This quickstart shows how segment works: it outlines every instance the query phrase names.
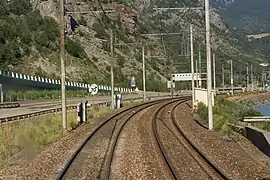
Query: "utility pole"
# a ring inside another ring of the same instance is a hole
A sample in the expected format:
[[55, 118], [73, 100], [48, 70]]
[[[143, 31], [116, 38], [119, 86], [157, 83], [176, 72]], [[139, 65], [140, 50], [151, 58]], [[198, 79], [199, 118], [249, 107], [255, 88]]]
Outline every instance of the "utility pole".
[[253, 91], [253, 72], [252, 63], [251, 65], [251, 71], [250, 69], [251, 73], [251, 91]]
[[173, 98], [173, 83], [172, 70], [169, 72], [171, 72], [170, 77], [171, 75], [171, 90], [170, 88], [171, 94], [171, 98]]
[[143, 99], [145, 103], [146, 99], [146, 88], [145, 85], [146, 87], [145, 76], [145, 58], [144, 53], [145, 55], [144, 50], [144, 46], [142, 46], [142, 61], [143, 75]]
[[233, 96], [233, 90], [234, 92], [233, 87], [233, 67], [232, 60], [230, 60], [231, 62], [231, 86], [232, 94]]
[[[155, 10], [181, 10], [181, 11], [183, 10], [187, 12], [187, 11], [192, 10], [200, 10], [204, 8], [202, 7], [190, 7], [186, 8], [152, 8]], [[141, 34], [144, 35], [156, 36], [157, 35], [162, 36], [167, 35], [165, 36], [170, 35], [181, 35], [181, 34], [183, 35], [183, 33], [160, 33], [156, 34]], [[173, 88], [172, 75], [170, 72], [171, 76], [171, 88], [172, 98], [173, 96]], [[188, 44], [187, 46], [187, 51], [190, 50], [188, 48]], [[193, 77], [194, 75], [194, 67], [193, 69]], [[183, 53], [185, 53], [184, 49], [183, 48]], [[194, 76], [193, 78], [193, 84], [194, 82]], [[183, 38], [183, 36], [181, 37]], [[183, 45], [182, 47], [184, 47]], [[185, 52], [187, 53], [188, 53], [188, 52]]]
[[207, 65], [207, 91], [208, 109], [208, 116], [209, 126], [209, 130], [212, 130], [213, 128], [213, 120], [212, 103], [212, 84], [211, 61], [211, 50], [210, 33], [210, 22], [209, 5], [209, 0], [205, 0], [205, 14], [206, 32], [206, 47]]
[[193, 49], [193, 27], [191, 23], [190, 28], [190, 49], [191, 61], [191, 65], [192, 81], [192, 96], [193, 110], [195, 107], [194, 108], [195, 101], [195, 94], [194, 79], [194, 65], [193, 52], [194, 54]]
[[67, 131], [67, 121], [66, 104], [66, 90], [65, 83], [66, 85], [65, 78], [65, 31], [65, 26], [64, 9], [64, 0], [60, 0], [60, 50], [61, 68], [61, 88], [62, 106], [62, 123], [64, 131]]
[[265, 84], [265, 70], [263, 70], [262, 77], [262, 90], [264, 90]]
[[213, 75], [214, 81], [213, 79], [214, 83], [213, 81], [214, 85], [214, 93], [216, 96], [216, 77], [215, 64], [215, 54], [213, 54]]
[[[199, 75], [201, 78], [201, 44], [199, 44]], [[199, 88], [202, 88], [202, 81], [200, 77], [199, 84]]]
[[[173, 63], [172, 63], [169, 68], [169, 72], [171, 84], [170, 93], [171, 91], [171, 98], [173, 98], [174, 87], [173, 84], [174, 86], [173, 81], [173, 75], [172, 77], [173, 69]], [[169, 59], [169, 57], [166, 52], [166, 57]], [[164, 50], [166, 51], [166, 49]]]
[[247, 76], [246, 79], [247, 77], [246, 82], [246, 88], [248, 92], [249, 90], [249, 70], [248, 63], [246, 68], [247, 72]]
[[[65, 66], [65, 13], [64, 0], [61, 0], [59, 1], [60, 5], [60, 51], [61, 69], [61, 87], [62, 111], [62, 124], [64, 131], [67, 131], [67, 119], [66, 100], [66, 91]], [[92, 12], [94, 11], [86, 11], [82, 12], [66, 12], [66, 14], [83, 14]], [[111, 11], [105, 11], [107, 12], [111, 12], [116, 10], [109, 10]], [[101, 12], [105, 12], [103, 11], [98, 11]]]
[[0, 103], [3, 103], [4, 101], [3, 89], [3, 85], [1, 83], [0, 86]]
[[195, 63], [196, 73], [195, 71], [196, 75], [196, 88], [200, 87], [199, 86], [198, 72], [198, 62], [196, 58]]
[[111, 28], [110, 30], [110, 45], [111, 61], [111, 108], [114, 109], [115, 105], [114, 100], [115, 102], [114, 95], [114, 69], [113, 71], [114, 65], [114, 61], [113, 46], [113, 32]]
[[189, 49], [190, 51], [189, 47], [191, 47], [191, 44], [189, 40], [187, 40], [186, 45], [186, 55], [190, 54]]
[[225, 84], [224, 73], [224, 64], [222, 64], [222, 80], [223, 90], [223, 92], [225, 88]]
[[181, 47], [182, 45], [181, 50], [181, 55], [185, 55], [184, 52], [185, 52], [184, 43], [184, 34], [181, 35], [182, 38]]

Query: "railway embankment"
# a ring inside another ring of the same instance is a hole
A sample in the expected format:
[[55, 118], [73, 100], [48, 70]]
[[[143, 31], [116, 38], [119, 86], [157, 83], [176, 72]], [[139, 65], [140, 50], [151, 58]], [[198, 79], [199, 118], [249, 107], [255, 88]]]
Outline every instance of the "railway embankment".
[[[68, 141], [75, 136], [78, 141], [86, 135], [89, 130], [99, 122], [101, 118], [111, 113], [110, 107], [101, 106], [99, 107], [91, 107], [88, 119], [89, 119], [89, 124], [82, 125], [77, 128], [77, 116], [75, 111], [68, 112], [68, 124], [67, 122], [68, 133], [63, 133], [62, 125], [61, 114], [57, 113], [51, 114], [47, 114], [40, 116], [31, 117], [25, 120], [20, 120], [15, 123], [11, 123], [1, 122], [4, 123], [0, 127], [0, 142], [1, 140], [0, 149], [0, 179], [2, 178], [1, 174], [11, 174], [16, 174], [15, 170], [19, 170], [26, 164], [30, 161], [39, 157], [40, 153], [46, 151], [47, 148], [53, 146], [59, 146], [57, 142], [65, 141], [68, 143], [62, 148], [67, 150], [76, 144], [76, 141], [72, 142]], [[133, 106], [139, 102], [124, 102], [125, 107]], [[58, 154], [60, 158], [64, 156], [59, 154]], [[4, 176], [3, 175], [4, 179], [9, 177]], [[11, 175], [10, 179], [14, 177]]]
[[[133, 107], [129, 109], [125, 109], [107, 116], [92, 121], [88, 124], [79, 127], [57, 141], [50, 144], [39, 153], [33, 159], [20, 162], [15, 161], [19, 159], [13, 159], [14, 167], [0, 171], [0, 178], [21, 179], [60, 179], [171, 179], [262, 179], [270, 176], [270, 161], [248, 141], [244, 138], [233, 134], [229, 136], [219, 132], [216, 125], [214, 131], [209, 131], [203, 126], [198, 124], [191, 113], [192, 109], [188, 104], [190, 104], [190, 98], [182, 98], [178, 99], [169, 99], [158, 102], [151, 102]], [[227, 103], [231, 102], [231, 100], [223, 99], [218, 100]], [[231, 110], [227, 108], [227, 113]]]
[[[214, 129], [219, 130], [226, 135], [230, 136], [234, 132], [232, 132], [230, 124], [239, 125], [243, 122], [244, 117], [249, 116], [259, 116], [263, 114], [256, 111], [256, 107], [260, 105], [269, 104], [270, 102], [270, 93], [263, 93], [249, 92], [247, 93], [243, 93], [232, 96], [227, 95], [221, 96], [217, 96], [215, 100], [215, 105], [213, 109]], [[199, 109], [200, 121], [205, 124], [207, 123], [208, 115], [207, 107], [201, 103], [199, 105]], [[269, 131], [270, 129], [267, 122], [260, 127], [261, 128]]]
[[[263, 129], [260, 133], [257, 128], [257, 131], [256, 131], [245, 128], [241, 128], [242, 136], [234, 131], [240, 128], [233, 128], [237, 125], [243, 125], [243, 121], [244, 117], [249, 116], [259, 116], [263, 114], [256, 112], [256, 106], [267, 104], [269, 104], [270, 94], [268, 93], [261, 93], [251, 92], [249, 93], [243, 93], [232, 96], [222, 96], [216, 97], [215, 105], [213, 109], [213, 113], [214, 127], [215, 131], [219, 132], [226, 138], [230, 141], [234, 141], [255, 160], [266, 165], [270, 166], [270, 158], [266, 156], [266, 153], [262, 153], [265, 151], [260, 147], [264, 146], [267, 142], [264, 137], [258, 140], [258, 136], [263, 137], [265, 136], [262, 134], [263, 130], [268, 131], [270, 130], [269, 122], [260, 123], [260, 128]], [[208, 118], [207, 109], [205, 105], [199, 103], [199, 116], [196, 116], [195, 120], [200, 123], [206, 125], [208, 124], [207, 120]], [[256, 135], [256, 143], [253, 142]]]

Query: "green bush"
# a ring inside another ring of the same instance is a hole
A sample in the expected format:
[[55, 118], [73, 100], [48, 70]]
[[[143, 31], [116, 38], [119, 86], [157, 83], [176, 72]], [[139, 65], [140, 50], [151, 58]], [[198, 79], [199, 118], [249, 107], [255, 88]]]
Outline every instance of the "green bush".
[[225, 124], [227, 124], [229, 121], [226, 117], [221, 115], [215, 114], [213, 116], [214, 124], [214, 128], [217, 129], [223, 129]]
[[[236, 124], [241, 121], [242, 121], [245, 116], [251, 116], [260, 115], [260, 113], [256, 112], [254, 103], [250, 101], [244, 101], [238, 102], [226, 99], [227, 98], [221, 97], [217, 97], [213, 111], [214, 129], [220, 130], [222, 132], [227, 135], [231, 135], [231, 127], [227, 125], [229, 124], [227, 123]], [[202, 119], [207, 120], [208, 118], [208, 110], [206, 106], [202, 103], [199, 103], [199, 113]]]
[[269, 131], [270, 131], [270, 122], [268, 121], [269, 122], [264, 122], [263, 127], [264, 130]]
[[75, 57], [83, 59], [83, 58], [87, 58], [88, 57], [83, 48], [79, 43], [72, 40], [68, 38], [67, 38], [65, 42], [66, 46], [66, 49], [69, 54]]
[[[59, 25], [53, 18], [45, 16], [46, 17], [42, 17], [39, 10], [33, 10], [31, 5], [30, 0], [12, 0], [10, 4], [7, 4], [6, 1], [1, 1], [0, 5], [0, 64], [1, 70], [8, 70], [11, 65], [16, 65], [22, 62], [24, 56], [30, 54], [32, 46], [34, 47], [42, 54], [47, 54], [53, 51], [58, 51], [59, 47]], [[68, 39], [67, 38], [68, 43], [66, 48], [68, 53], [73, 56], [80, 58], [88, 58], [83, 48], [77, 43]]]
[[87, 26], [87, 21], [84, 16], [80, 16], [80, 19], [78, 21], [79, 24], [85, 26]]
[[49, 43], [49, 40], [47, 36], [46, 37], [46, 32], [42, 31], [37, 31], [36, 33], [35, 31], [34, 38], [35, 42], [43, 46], [48, 47]]
[[[60, 99], [61, 95], [61, 91], [59, 90], [25, 90], [23, 91], [8, 91], [5, 96], [6, 97], [5, 100], [8, 101], [16, 101], [29, 100], [48, 99]], [[87, 91], [85, 90], [67, 90], [66, 93], [67, 98], [90, 97]]]
[[100, 23], [99, 22], [95, 22], [92, 27], [94, 31], [95, 30], [96, 32], [95, 37], [101, 39], [108, 39], [108, 35], [105, 30], [104, 26]]
[[31, 11], [32, 10], [32, 6], [30, 2], [30, 0], [13, 0], [9, 1], [11, 2], [9, 6], [8, 6], [11, 13], [18, 15], [24, 14]]
[[208, 120], [208, 109], [205, 104], [200, 102], [199, 104], [198, 102], [198, 107], [199, 113], [202, 119], [206, 120], [207, 118]]

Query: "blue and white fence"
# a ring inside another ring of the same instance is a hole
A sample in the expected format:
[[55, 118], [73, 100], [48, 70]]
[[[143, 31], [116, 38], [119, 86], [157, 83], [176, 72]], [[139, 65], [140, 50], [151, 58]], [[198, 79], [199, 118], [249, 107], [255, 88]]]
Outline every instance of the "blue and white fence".
[[[61, 81], [57, 79], [43, 78], [43, 77], [27, 75], [11, 72], [0, 71], [0, 84], [12, 84], [18, 86], [22, 86], [35, 88], [54, 89], [60, 89], [61, 87]], [[76, 82], [71, 82], [67, 81], [66, 84], [66, 89], [71, 90], [88, 89], [91, 85], [92, 84], [88, 84]], [[128, 88], [115, 87], [115, 91], [123, 93], [124, 92], [129, 93], [127, 92], [132, 92], [132, 89]], [[98, 85], [98, 88], [100, 92], [108, 91], [112, 90], [110, 86], [102, 85]]]

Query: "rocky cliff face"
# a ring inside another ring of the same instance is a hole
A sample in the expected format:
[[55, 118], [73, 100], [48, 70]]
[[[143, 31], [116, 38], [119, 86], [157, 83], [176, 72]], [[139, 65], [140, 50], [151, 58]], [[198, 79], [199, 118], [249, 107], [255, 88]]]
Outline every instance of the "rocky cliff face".
[[[196, 53], [200, 44], [204, 46], [205, 31], [204, 16], [204, 11], [190, 11], [184, 17], [182, 12], [161, 12], [153, 11], [152, 7], [163, 7], [161, 2], [153, 2], [149, 0], [137, 0], [132, 4], [127, 1], [108, 3], [99, 3], [95, 1], [72, 0], [66, 0], [66, 10], [70, 12], [86, 12], [73, 14], [71, 15], [79, 22], [80, 26], [69, 38], [80, 44], [86, 52], [88, 58], [85, 60], [68, 55], [66, 62], [68, 78], [83, 81], [91, 81], [109, 84], [110, 66], [111, 59], [109, 45], [109, 27], [114, 30], [114, 44], [134, 43], [131, 45], [115, 45], [114, 50], [114, 61], [116, 73], [116, 82], [118, 85], [129, 86], [129, 76], [136, 76], [137, 83], [140, 87], [141, 81], [142, 58], [141, 49], [143, 44], [146, 49], [147, 76], [153, 81], [149, 82], [148, 87], [156, 88], [156, 84], [165, 87], [166, 82], [172, 69], [172, 62], [182, 62], [181, 67], [175, 68], [175, 72], [189, 72], [190, 67], [189, 58], [189, 25], [191, 22], [194, 26], [194, 46]], [[231, 34], [230, 30], [223, 22], [220, 15], [221, 10], [236, 2], [233, 0], [215, 0], [211, 9], [211, 25], [212, 49], [226, 60], [230, 56], [241, 49], [241, 46], [237, 45], [237, 41]], [[47, 73], [54, 74], [59, 77], [59, 57], [57, 57], [58, 51], [55, 55], [45, 56], [41, 56], [38, 58], [27, 58], [23, 65], [19, 65], [18, 70], [28, 66], [38, 68]], [[43, 1], [33, 0], [33, 4], [36, 9], [40, 10], [42, 16], [49, 16], [55, 19], [59, 24], [59, 2], [56, 0], [49, 0]], [[144, 36], [141, 34], [150, 33], [159, 33], [162, 32], [179, 32], [179, 36]], [[188, 5], [187, 1], [182, 1], [173, 5], [176, 7], [184, 7]], [[116, 11], [104, 14], [101, 10], [116, 10]], [[201, 6], [203, 1], [199, 1], [194, 6]], [[166, 0], [165, 5], [173, 3]], [[170, 44], [170, 42], [180, 42], [177, 44]], [[153, 58], [153, 56], [159, 56], [164, 58]], [[142, 42], [142, 45], [133, 44]], [[35, 69], [28, 70], [32, 73]], [[202, 53], [204, 59], [204, 50]], [[246, 55], [250, 58], [253, 56]], [[258, 58], [257, 61], [262, 61]]]
[[[66, 10], [70, 12], [86, 12], [72, 14], [75, 20], [79, 21], [80, 26], [69, 38], [81, 44], [89, 58], [91, 66], [87, 69], [86, 67], [81, 67], [80, 63], [77, 63], [78, 60], [68, 57], [67, 64], [67, 72], [69, 77], [84, 80], [81, 78], [87, 76], [91, 77], [95, 76], [94, 81], [98, 81], [102, 80], [108, 82], [110, 81], [109, 75], [111, 58], [109, 50], [109, 29], [111, 25], [114, 30], [114, 43], [119, 44], [140, 42], [144, 39], [140, 35], [147, 27], [143, 25], [146, 23], [141, 16], [139, 8], [135, 8], [131, 6], [117, 3], [110, 3], [102, 4], [102, 9], [99, 3], [82, 1], [76, 0], [78, 1], [67, 1]], [[116, 46], [114, 48], [114, 62], [116, 70], [116, 83], [124, 83], [128, 86], [129, 77], [134, 76], [139, 76], [142, 68], [141, 61], [141, 45], [128, 45]], [[50, 0], [38, 2], [37, 7], [43, 16], [50, 16], [59, 22], [58, 14], [59, 10], [58, 1]], [[147, 66], [147, 74], [155, 77], [152, 82], [161, 81], [165, 83], [168, 76], [165, 70], [164, 62], [159, 60]], [[158, 43], [153, 49], [159, 53], [163, 48]], [[115, 10], [117, 11], [103, 14], [102, 10]], [[157, 41], [156, 38], [150, 38], [153, 42]], [[39, 63], [41, 68], [44, 69], [44, 65]]]

